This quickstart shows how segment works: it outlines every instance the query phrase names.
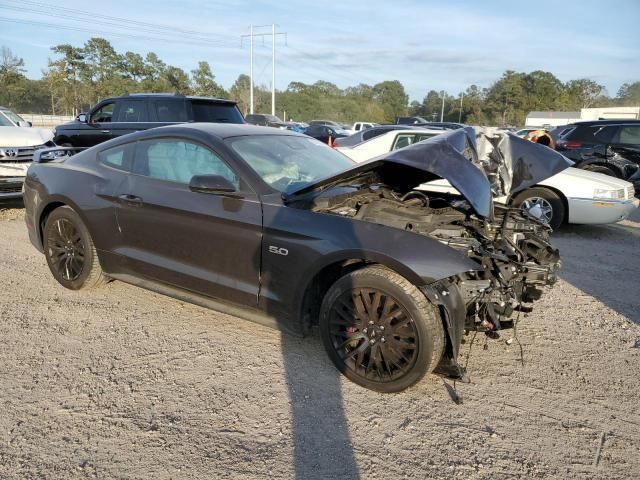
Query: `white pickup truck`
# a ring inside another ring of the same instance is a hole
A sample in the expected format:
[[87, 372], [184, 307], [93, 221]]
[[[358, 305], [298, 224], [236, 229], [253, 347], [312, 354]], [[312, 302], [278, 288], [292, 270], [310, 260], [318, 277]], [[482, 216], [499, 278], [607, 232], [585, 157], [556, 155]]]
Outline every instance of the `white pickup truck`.
[[33, 155], [36, 149], [54, 147], [52, 130], [36, 128], [28, 128], [17, 126], [0, 126], [0, 199], [21, 197], [22, 187], [26, 173], [32, 161]]
[[369, 122], [356, 122], [348, 129], [345, 130], [351, 134], [352, 134], [356, 133], [362, 130], [378, 125], [377, 123]]

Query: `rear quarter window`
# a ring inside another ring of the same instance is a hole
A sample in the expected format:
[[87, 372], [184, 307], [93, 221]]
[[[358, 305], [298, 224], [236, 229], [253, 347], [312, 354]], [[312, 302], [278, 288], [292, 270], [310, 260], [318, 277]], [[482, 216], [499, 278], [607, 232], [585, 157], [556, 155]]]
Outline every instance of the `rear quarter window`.
[[123, 146], [117, 147], [102, 151], [98, 153], [98, 159], [100, 163], [108, 166], [114, 168], [122, 170], [127, 170], [126, 161], [126, 155], [127, 145]]
[[235, 104], [230, 104], [202, 101], [193, 101], [192, 104], [193, 122], [200, 122], [223, 123], [233, 123], [237, 124], [241, 123], [245, 123], [242, 115]]
[[622, 144], [632, 144], [636, 145], [640, 144], [640, 126], [622, 126], [620, 129], [619, 138], [618, 142]]

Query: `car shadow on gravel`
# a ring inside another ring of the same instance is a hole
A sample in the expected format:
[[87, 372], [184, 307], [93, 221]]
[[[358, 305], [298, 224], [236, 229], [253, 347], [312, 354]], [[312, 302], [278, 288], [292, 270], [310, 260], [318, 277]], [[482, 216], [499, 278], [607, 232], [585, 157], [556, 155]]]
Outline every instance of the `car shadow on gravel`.
[[637, 302], [640, 295], [640, 227], [631, 222], [608, 225], [565, 225], [552, 235], [552, 242], [560, 251], [563, 266], [558, 276], [587, 294], [594, 297], [612, 309], [630, 319], [636, 324], [640, 324], [640, 309]]
[[281, 343], [292, 418], [295, 478], [300, 480], [329, 478], [336, 479], [359, 479], [359, 473], [354, 454], [345, 411], [341, 386], [341, 375], [330, 362], [323, 348], [319, 335], [314, 334], [302, 339], [283, 333]]

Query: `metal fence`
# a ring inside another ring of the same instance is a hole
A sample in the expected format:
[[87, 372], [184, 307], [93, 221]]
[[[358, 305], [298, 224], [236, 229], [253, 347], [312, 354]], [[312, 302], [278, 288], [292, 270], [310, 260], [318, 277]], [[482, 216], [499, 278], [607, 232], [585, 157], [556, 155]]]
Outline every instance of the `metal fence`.
[[30, 114], [19, 114], [24, 120], [32, 123], [33, 127], [51, 128], [66, 122], [72, 121], [75, 118], [72, 116], [50, 115]]

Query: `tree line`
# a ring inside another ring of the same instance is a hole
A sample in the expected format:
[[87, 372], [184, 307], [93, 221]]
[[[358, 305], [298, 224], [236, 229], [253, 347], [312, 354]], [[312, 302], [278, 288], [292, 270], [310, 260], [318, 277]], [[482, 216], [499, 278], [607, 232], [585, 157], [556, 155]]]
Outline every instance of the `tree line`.
[[[394, 121], [396, 116], [417, 115], [432, 120], [439, 120], [444, 97], [444, 120], [481, 125], [522, 125], [528, 112], [549, 110], [576, 111], [586, 107], [605, 106], [640, 106], [640, 81], [622, 85], [615, 97], [610, 97], [603, 86], [592, 80], [583, 78], [562, 82], [550, 72], [538, 71], [528, 73], [508, 70], [486, 89], [473, 84], [456, 95], [429, 89], [422, 101], [411, 101], [399, 80], [382, 81], [374, 85], [360, 84], [342, 89], [330, 82], [321, 80], [311, 84], [293, 81], [284, 91], [276, 91], [277, 112], [281, 117], [285, 110], [287, 118], [301, 121], [322, 118], [344, 121], [362, 120], [382, 123]], [[64, 43], [51, 48], [53, 54], [38, 81], [25, 77], [25, 62], [6, 47], [0, 47], [0, 104], [22, 113], [72, 115], [86, 110], [103, 98], [138, 92], [169, 92], [234, 99], [244, 114], [248, 113], [250, 78], [242, 73], [228, 89], [216, 82], [211, 66], [205, 61], [199, 61], [197, 67], [189, 72], [166, 63], [153, 51], [143, 56], [134, 52], [118, 53], [105, 38], [91, 38], [80, 47]], [[271, 95], [266, 86], [254, 86], [254, 105], [256, 113], [271, 112]]]

